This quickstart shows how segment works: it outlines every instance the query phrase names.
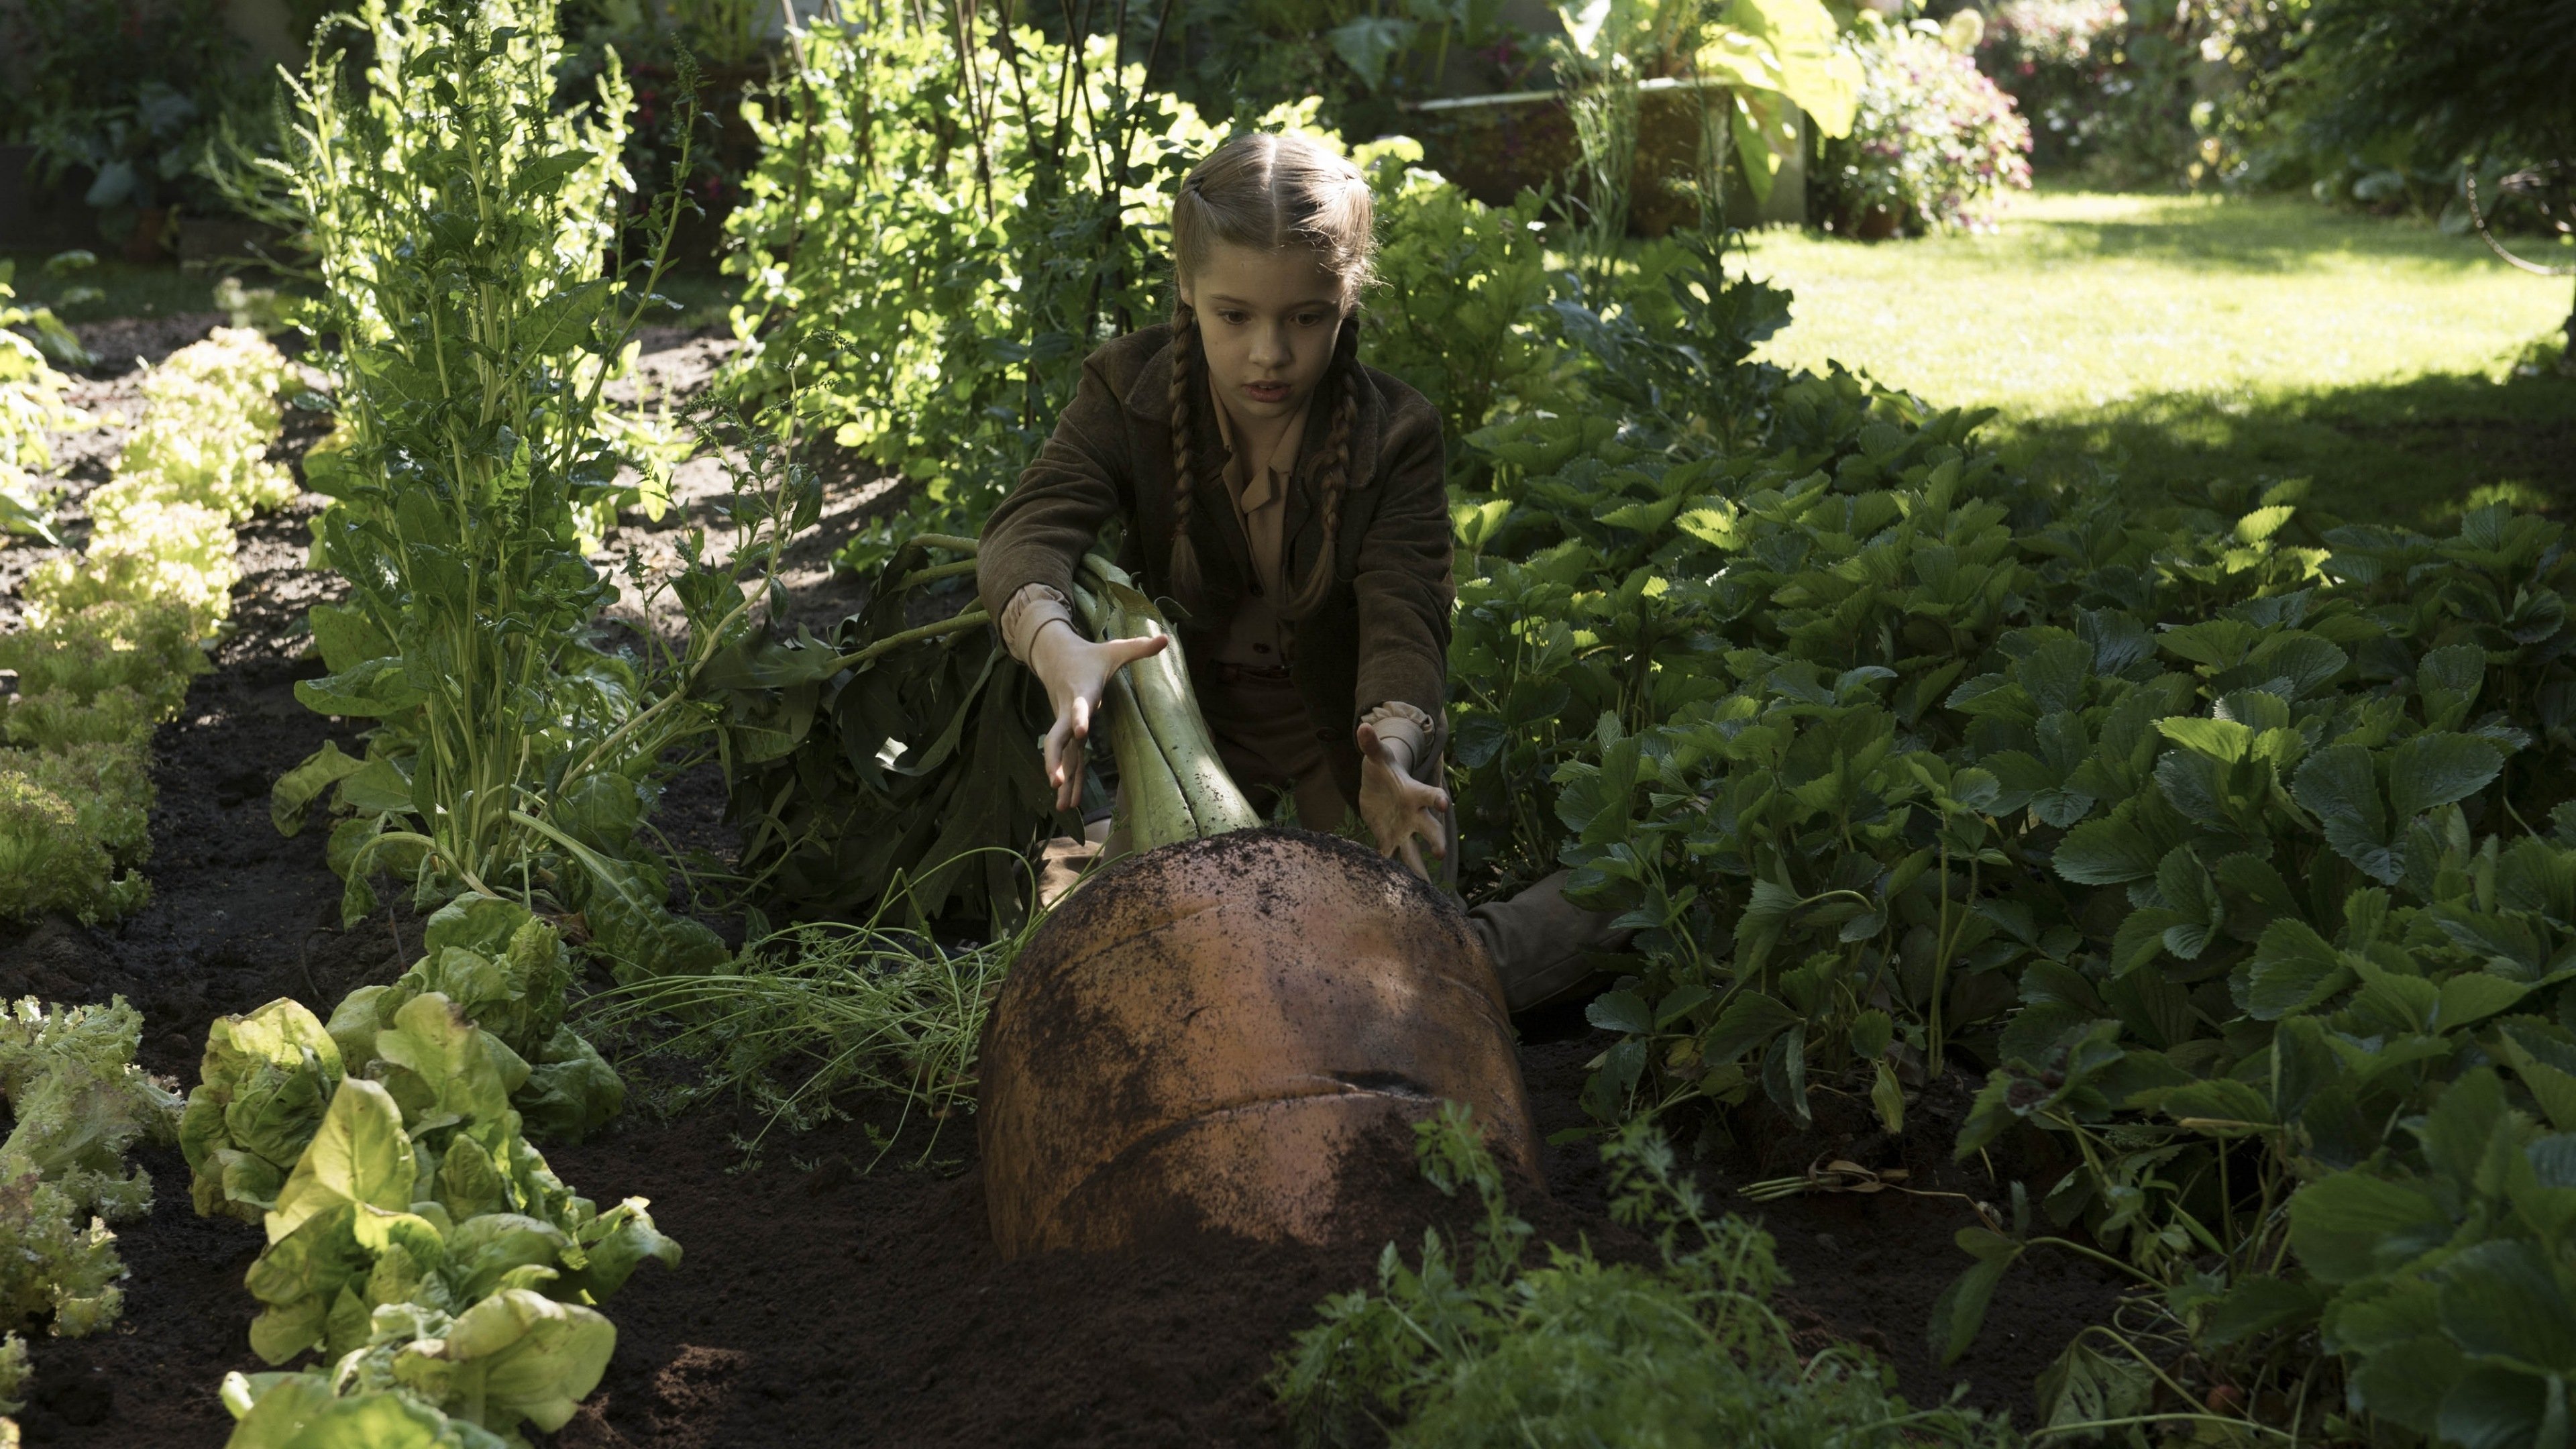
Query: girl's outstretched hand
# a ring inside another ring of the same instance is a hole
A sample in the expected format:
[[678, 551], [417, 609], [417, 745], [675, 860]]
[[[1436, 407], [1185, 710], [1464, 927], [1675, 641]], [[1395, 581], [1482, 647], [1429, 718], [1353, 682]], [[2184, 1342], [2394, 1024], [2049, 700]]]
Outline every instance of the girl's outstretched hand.
[[1445, 814], [1450, 804], [1447, 792], [1411, 778], [1411, 762], [1366, 724], [1357, 727], [1356, 741], [1363, 757], [1360, 813], [1382, 855], [1399, 856], [1416, 875], [1429, 880], [1417, 837], [1429, 843], [1433, 858], [1445, 858]]
[[1095, 643], [1082, 639], [1070, 625], [1044, 627], [1030, 643], [1028, 665], [1046, 688], [1055, 719], [1042, 744], [1046, 777], [1056, 789], [1056, 808], [1068, 812], [1079, 807], [1088, 732], [1110, 678], [1125, 665], [1161, 652], [1168, 643], [1167, 637], [1134, 638]]

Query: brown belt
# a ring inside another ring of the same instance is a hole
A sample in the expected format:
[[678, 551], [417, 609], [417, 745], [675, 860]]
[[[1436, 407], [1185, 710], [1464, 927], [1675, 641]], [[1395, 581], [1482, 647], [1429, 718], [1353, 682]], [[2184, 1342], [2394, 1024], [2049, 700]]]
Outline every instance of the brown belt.
[[1219, 660], [1210, 660], [1198, 667], [1212, 679], [1226, 684], [1286, 684], [1292, 681], [1291, 670], [1286, 666], [1247, 666]]

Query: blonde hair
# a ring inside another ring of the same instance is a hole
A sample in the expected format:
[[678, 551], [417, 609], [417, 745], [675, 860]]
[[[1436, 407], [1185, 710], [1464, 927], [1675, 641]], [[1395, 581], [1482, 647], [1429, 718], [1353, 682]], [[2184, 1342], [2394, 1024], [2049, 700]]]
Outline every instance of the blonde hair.
[[[1332, 394], [1331, 424], [1318, 466], [1324, 544], [1307, 577], [1281, 605], [1287, 619], [1302, 619], [1319, 607], [1332, 585], [1337, 538], [1361, 383], [1355, 356], [1357, 300], [1369, 281], [1376, 247], [1372, 197], [1362, 173], [1351, 162], [1313, 139], [1291, 134], [1252, 133], [1234, 137], [1202, 160], [1185, 178], [1171, 216], [1176, 278], [1187, 278], [1203, 267], [1217, 243], [1274, 251], [1296, 246], [1311, 248], [1343, 287], [1343, 318], [1333, 360], [1318, 390]], [[1192, 511], [1191, 403], [1204, 364], [1195, 311], [1175, 288], [1171, 400], [1176, 523], [1168, 565], [1175, 594], [1185, 604], [1195, 604], [1202, 578], [1189, 530]]]

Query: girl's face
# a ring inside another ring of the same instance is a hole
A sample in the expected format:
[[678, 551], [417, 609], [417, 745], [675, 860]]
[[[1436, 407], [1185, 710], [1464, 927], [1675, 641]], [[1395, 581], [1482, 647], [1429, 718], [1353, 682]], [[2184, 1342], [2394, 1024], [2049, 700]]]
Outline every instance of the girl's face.
[[1194, 309], [1213, 391], [1242, 419], [1283, 419], [1302, 406], [1329, 368], [1344, 308], [1345, 288], [1315, 249], [1299, 246], [1271, 251], [1218, 242], [1197, 272], [1178, 281], [1182, 300]]

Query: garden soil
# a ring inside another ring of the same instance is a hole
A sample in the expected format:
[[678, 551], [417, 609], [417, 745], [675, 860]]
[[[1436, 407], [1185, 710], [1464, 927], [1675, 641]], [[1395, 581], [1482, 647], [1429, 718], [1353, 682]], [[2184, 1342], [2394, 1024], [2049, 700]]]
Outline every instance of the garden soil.
[[[1134, 1254], [999, 1259], [989, 1243], [971, 1120], [899, 1130], [855, 1102], [856, 1119], [801, 1135], [771, 1134], [751, 1166], [741, 1146], [762, 1124], [716, 1105], [664, 1120], [641, 1104], [590, 1142], [546, 1147], [563, 1178], [601, 1202], [640, 1194], [687, 1253], [677, 1272], [650, 1265], [606, 1306], [620, 1339], [602, 1388], [552, 1441], [558, 1446], [1277, 1445], [1286, 1435], [1262, 1378], [1321, 1299], [1372, 1282], [1380, 1246], [1465, 1217], [1412, 1173], [1399, 1141], [1351, 1177], [1340, 1204], [1348, 1241], [1329, 1249], [1264, 1245], [1181, 1231]], [[0, 992], [76, 1002], [123, 994], [145, 1014], [144, 1065], [192, 1086], [208, 1021], [288, 995], [325, 1010], [354, 985], [389, 980], [419, 948], [418, 921], [401, 908], [343, 932], [319, 829], [284, 838], [269, 821], [268, 783], [329, 738], [350, 744], [353, 726], [312, 716], [293, 700], [293, 681], [321, 673], [303, 654], [300, 614], [326, 587], [301, 567], [305, 505], [246, 528], [234, 631], [156, 744], [151, 905], [120, 924], [92, 929], [58, 919], [0, 930]], [[1702, 1181], [1717, 1206], [1762, 1217], [1792, 1280], [1779, 1306], [1806, 1348], [1852, 1338], [1885, 1356], [1916, 1403], [1949, 1395], [2028, 1420], [2033, 1379], [2073, 1334], [2113, 1310], [2117, 1286], [2079, 1260], [2042, 1257], [2006, 1278], [1979, 1342], [1955, 1368], [1937, 1367], [1923, 1345], [1932, 1302], [1967, 1261], [1949, 1240], [1999, 1188], [1981, 1166], [1956, 1167], [1943, 1149], [1967, 1094], [1956, 1080], [1928, 1092], [1903, 1140], [1825, 1115], [1813, 1130], [1749, 1119], [1702, 1157]], [[261, 1240], [247, 1224], [195, 1217], [176, 1150], [143, 1149], [159, 1198], [149, 1217], [120, 1229], [128, 1298], [114, 1329], [84, 1340], [32, 1339], [36, 1379], [23, 1423], [29, 1445], [213, 1449], [230, 1429], [214, 1392], [226, 1370], [260, 1370], [245, 1337], [254, 1304], [241, 1285]], [[1572, 1141], [1543, 1149], [1543, 1182], [1517, 1184], [1514, 1202], [1545, 1239], [1633, 1259], [1647, 1248], [1611, 1221], [1596, 1150]], [[1582, 1125], [1576, 1094], [1606, 1038], [1569, 1012], [1523, 1022], [1522, 1060], [1541, 1135]], [[1815, 1193], [1757, 1206], [1732, 1190], [1836, 1157], [1913, 1173], [1907, 1191]], [[721, 792], [695, 781], [665, 803], [667, 823], [703, 844], [720, 841]], [[102, 395], [131, 384], [113, 368], [92, 383]], [[24, 574], [13, 547], [0, 577]]]

